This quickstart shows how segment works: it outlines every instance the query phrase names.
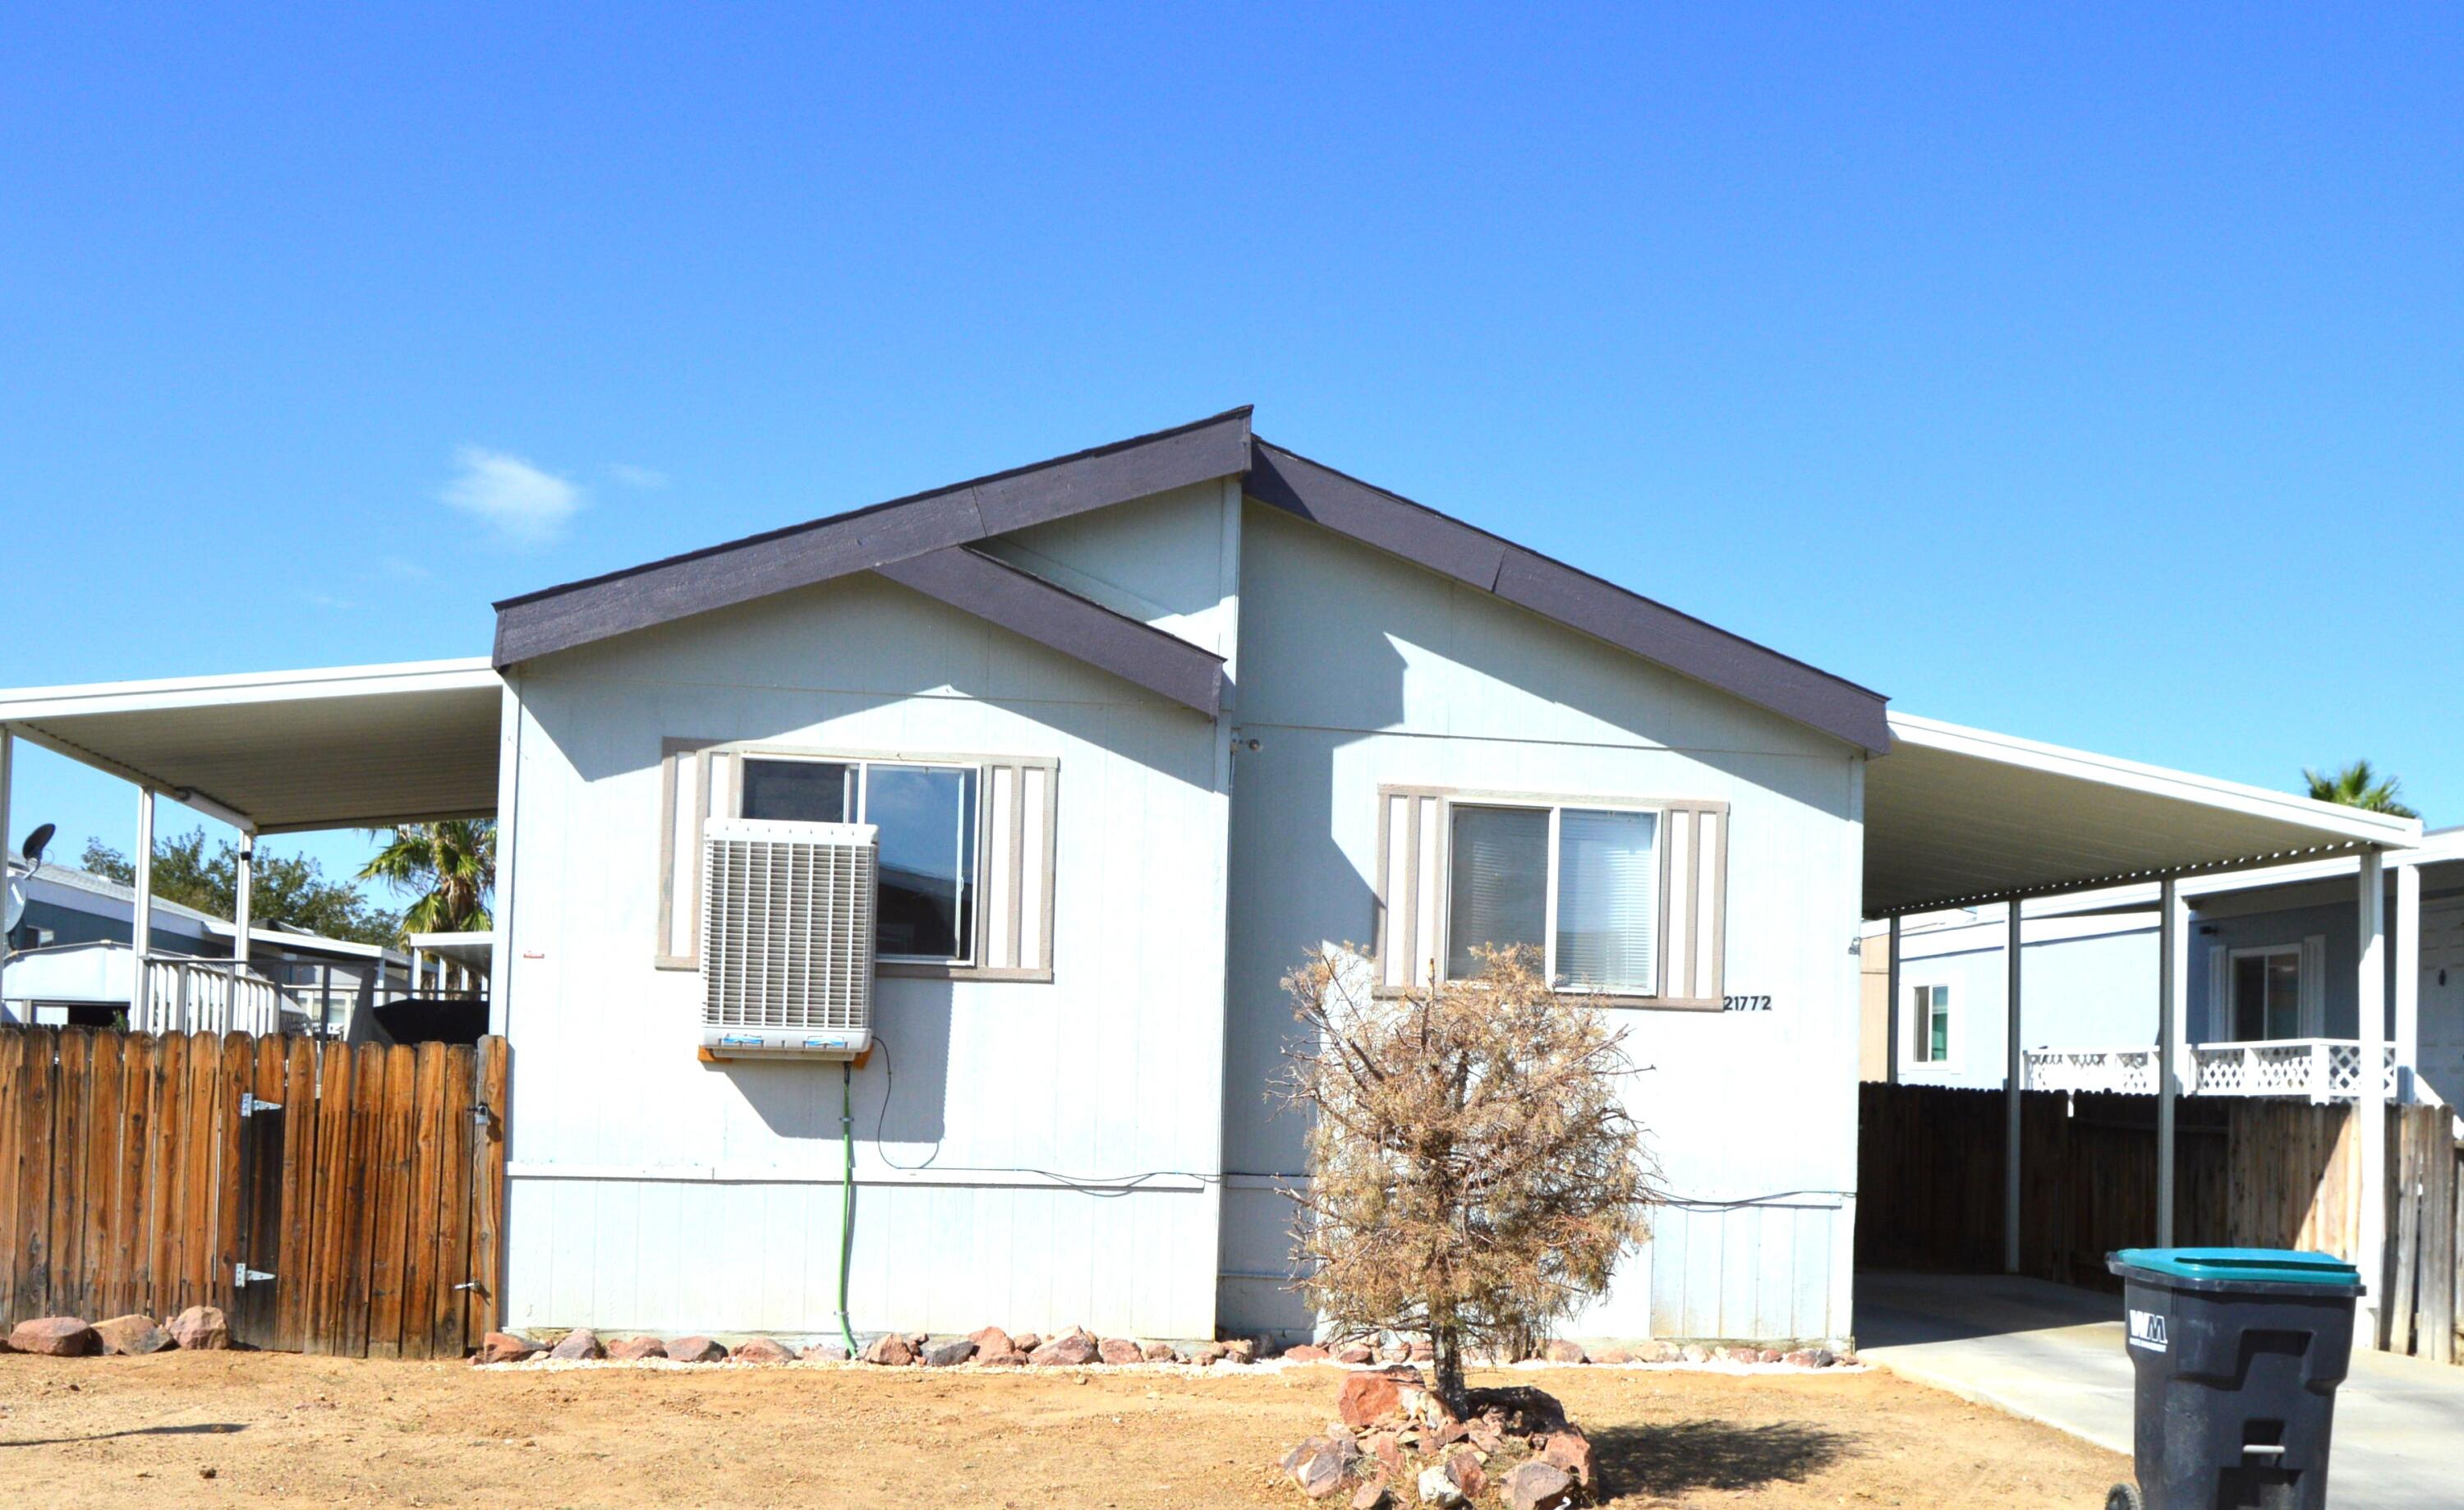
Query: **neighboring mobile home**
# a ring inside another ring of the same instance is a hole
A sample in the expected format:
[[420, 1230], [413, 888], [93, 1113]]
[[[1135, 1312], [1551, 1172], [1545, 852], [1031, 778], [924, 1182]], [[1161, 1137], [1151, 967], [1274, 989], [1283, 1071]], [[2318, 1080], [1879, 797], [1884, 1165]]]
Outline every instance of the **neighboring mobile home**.
[[[2361, 941], [2353, 926], [2354, 863], [2341, 859], [2255, 868], [2185, 883], [2189, 944], [2184, 961], [2184, 1042], [2190, 1047], [2190, 1093], [2349, 1098], [2355, 1077], [2347, 1061], [2361, 1039]], [[2065, 897], [2030, 908], [2025, 922], [2023, 1074], [2031, 1089], [2148, 1089], [2140, 1079], [2158, 1027], [2158, 888], [2143, 885]], [[1998, 1087], [2007, 1079], [2006, 907], [1998, 904], [1903, 919], [1899, 934], [1898, 1023], [1883, 1022], [1891, 935], [1884, 924], [1868, 924], [1865, 1079], [1892, 1079], [1881, 1048], [1896, 1026], [1896, 1078], [1907, 1083]], [[2419, 847], [2395, 859], [2382, 884], [2414, 956], [2410, 964], [2391, 950], [2382, 960], [2385, 1053], [2394, 1077], [2414, 1078], [2397, 1097], [2464, 1104], [2464, 828], [2428, 832]]]

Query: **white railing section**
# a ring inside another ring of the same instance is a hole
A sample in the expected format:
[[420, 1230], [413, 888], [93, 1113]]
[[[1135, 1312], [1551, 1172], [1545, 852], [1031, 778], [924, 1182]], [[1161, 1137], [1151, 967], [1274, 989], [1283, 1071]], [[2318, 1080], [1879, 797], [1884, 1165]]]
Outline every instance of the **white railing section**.
[[[2361, 1084], [2362, 1049], [2357, 1040], [2308, 1038], [2197, 1044], [2189, 1049], [2184, 1066], [2186, 1095], [2302, 1098], [2318, 1103], [2357, 1099]], [[2024, 1055], [2023, 1086], [2036, 1090], [2154, 1095], [2158, 1088], [2157, 1052], [2151, 1046], [2116, 1049], [2035, 1049]], [[2381, 1068], [2381, 1081], [2390, 1101], [2397, 1098], [2393, 1047], [2387, 1046]]]
[[285, 1010], [305, 1016], [305, 1007], [281, 987], [252, 970], [229, 961], [214, 961], [177, 956], [148, 956], [143, 961], [144, 985], [142, 1008], [132, 1012], [131, 1030], [151, 1033], [242, 1033], [257, 1037], [281, 1033]]

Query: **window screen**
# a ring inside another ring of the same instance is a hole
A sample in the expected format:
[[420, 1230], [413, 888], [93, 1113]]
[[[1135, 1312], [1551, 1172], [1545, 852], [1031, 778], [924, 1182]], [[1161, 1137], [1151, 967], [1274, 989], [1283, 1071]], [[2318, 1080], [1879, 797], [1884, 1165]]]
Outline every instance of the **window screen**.
[[1457, 980], [1474, 977], [1481, 969], [1475, 948], [1542, 947], [1546, 932], [1550, 815], [1547, 810], [1460, 806], [1453, 809], [1448, 912], [1448, 974]]
[[1653, 937], [1657, 904], [1658, 863], [1655, 849], [1658, 817], [1652, 812], [1567, 810], [1559, 817], [1555, 985], [1584, 988], [1648, 993], [1656, 987]]
[[751, 819], [836, 823], [851, 821], [853, 808], [853, 766], [834, 762], [747, 759], [743, 764], [740, 816]]

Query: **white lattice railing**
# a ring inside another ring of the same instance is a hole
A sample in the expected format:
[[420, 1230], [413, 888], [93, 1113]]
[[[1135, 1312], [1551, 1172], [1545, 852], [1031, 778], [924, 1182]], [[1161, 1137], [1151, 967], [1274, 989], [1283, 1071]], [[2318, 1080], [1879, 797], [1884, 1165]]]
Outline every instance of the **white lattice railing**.
[[[2362, 1050], [2358, 1041], [2313, 1038], [2191, 1045], [2185, 1065], [2185, 1092], [2191, 1095], [2302, 1098], [2317, 1102], [2356, 1099], [2361, 1083]], [[2157, 1053], [2151, 1046], [2121, 1049], [2038, 1049], [2026, 1052], [2022, 1082], [2028, 1089], [2152, 1095], [2157, 1091]], [[2394, 1050], [2387, 1046], [2380, 1077], [2390, 1101], [2395, 1098]]]
[[275, 983], [231, 962], [215, 962], [178, 956], [150, 956], [143, 962], [144, 984], [143, 1008], [132, 1014], [131, 1030], [153, 1033], [242, 1033], [257, 1037], [280, 1033], [284, 1009], [304, 1014], [305, 1008]]

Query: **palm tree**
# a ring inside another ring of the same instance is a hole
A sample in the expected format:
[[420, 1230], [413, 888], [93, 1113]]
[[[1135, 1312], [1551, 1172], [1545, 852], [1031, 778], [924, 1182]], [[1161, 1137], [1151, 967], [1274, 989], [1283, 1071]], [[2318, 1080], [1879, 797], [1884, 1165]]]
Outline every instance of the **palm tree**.
[[2417, 818], [2420, 814], [2400, 801], [2401, 780], [2391, 776], [2380, 780], [2368, 760], [2357, 760], [2340, 771], [2324, 773], [2305, 767], [2303, 773], [2311, 799], [2408, 818]]
[[399, 825], [379, 852], [358, 873], [359, 878], [382, 880], [396, 890], [421, 894], [402, 916], [399, 933], [483, 931], [494, 927], [490, 907], [495, 877], [495, 825], [493, 819], [467, 819]]

